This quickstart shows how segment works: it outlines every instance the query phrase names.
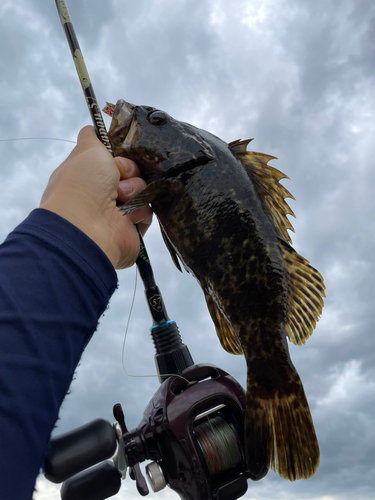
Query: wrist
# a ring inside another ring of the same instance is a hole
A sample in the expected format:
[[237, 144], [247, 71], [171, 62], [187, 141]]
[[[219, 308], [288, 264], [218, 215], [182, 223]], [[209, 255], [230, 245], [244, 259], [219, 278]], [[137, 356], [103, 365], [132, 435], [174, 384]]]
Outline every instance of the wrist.
[[49, 200], [39, 206], [40, 208], [48, 210], [60, 216], [72, 224], [89, 237], [103, 252], [107, 257], [115, 269], [120, 258], [120, 250], [114, 245], [110, 234], [108, 221], [104, 220], [97, 214], [92, 214], [92, 216], [88, 216], [86, 211], [75, 209], [71, 206], [67, 206], [65, 202], [59, 203], [55, 200]]

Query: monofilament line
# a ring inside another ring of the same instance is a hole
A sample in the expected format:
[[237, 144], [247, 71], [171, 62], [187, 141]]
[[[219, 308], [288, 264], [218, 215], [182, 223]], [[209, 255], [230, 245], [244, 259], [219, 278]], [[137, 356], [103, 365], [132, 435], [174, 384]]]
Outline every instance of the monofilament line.
[[[138, 271], [136, 266], [135, 271], [135, 278], [133, 295], [132, 299], [128, 318], [126, 326], [125, 331], [122, 348], [122, 367], [124, 371], [125, 374], [130, 377], [143, 377], [145, 376], [133, 375], [129, 373], [128, 373], [125, 367], [124, 356], [126, 341], [132, 313], [135, 300], [137, 284]], [[149, 376], [153, 376], [155, 375], [151, 375]]]
[[3, 139], [0, 139], [0, 142], [22, 141], [25, 140], [47, 140], [60, 141], [67, 142], [71, 143], [76, 144], [76, 141], [69, 140], [57, 138], [41, 137], [26, 137], [24, 138]]
[[[138, 272], [138, 268], [136, 267], [134, 290], [131, 304], [127, 323], [123, 342], [122, 351], [122, 367], [125, 374], [130, 377], [135, 378], [147, 378], [158, 377], [158, 374], [146, 375], [137, 375], [131, 374], [126, 370], [124, 358], [125, 348], [127, 336], [134, 304], [135, 300], [137, 286]], [[181, 378], [189, 384], [191, 382], [181, 375], [177, 374], [162, 374], [168, 376], [173, 376]]]

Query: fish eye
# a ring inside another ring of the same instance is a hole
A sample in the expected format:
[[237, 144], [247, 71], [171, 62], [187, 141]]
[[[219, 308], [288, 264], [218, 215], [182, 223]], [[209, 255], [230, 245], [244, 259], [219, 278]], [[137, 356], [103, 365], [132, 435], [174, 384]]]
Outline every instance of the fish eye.
[[151, 124], [159, 126], [165, 124], [167, 121], [167, 115], [162, 111], [157, 110], [150, 113], [147, 118], [148, 120]]

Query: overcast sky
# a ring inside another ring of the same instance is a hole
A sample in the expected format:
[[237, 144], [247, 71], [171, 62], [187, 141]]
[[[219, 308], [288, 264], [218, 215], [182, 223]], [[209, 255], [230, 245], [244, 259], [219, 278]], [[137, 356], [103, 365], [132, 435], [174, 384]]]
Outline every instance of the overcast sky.
[[[271, 472], [261, 482], [249, 484], [246, 500], [307, 499], [326, 500], [373, 499], [375, 488], [375, 338], [374, 334], [375, 134], [374, 116], [375, 94], [375, 2], [368, 0], [112, 0], [105, 1], [71, 0], [67, 4], [100, 106], [121, 99], [162, 109], [177, 118], [205, 129], [228, 141], [255, 137], [251, 149], [279, 157], [271, 164], [291, 177], [282, 183], [297, 199], [289, 203], [298, 218], [291, 220], [297, 234], [292, 234], [294, 248], [324, 275], [327, 295], [321, 321], [304, 347], [291, 347], [291, 356], [303, 380], [321, 448], [321, 465], [312, 480], [287, 483]], [[2, 0], [0, 4], [0, 139], [31, 137], [52, 137], [74, 141], [81, 127], [91, 122], [53, 0]], [[130, 378], [122, 370], [121, 352], [135, 279], [135, 268], [119, 272], [120, 285], [96, 334], [84, 354], [71, 390], [62, 407], [57, 433], [61, 433], [101, 416], [112, 421], [112, 405], [122, 402], [130, 429], [139, 424], [144, 408], [158, 387], [158, 378]], [[171, 319], [175, 319], [196, 363], [210, 362], [227, 370], [245, 386], [245, 364], [242, 358], [229, 355], [220, 348], [200, 287], [190, 275], [176, 271], [155, 224], [144, 239]], [[2, 239], [38, 205], [49, 176], [67, 155], [74, 144], [43, 140], [0, 142], [0, 227]], [[151, 321], [139, 283], [123, 359], [128, 373], [145, 376], [155, 374], [152, 344], [149, 335]], [[58, 487], [41, 479], [34, 500], [59, 500]], [[139, 499], [134, 483], [128, 477], [116, 499]], [[177, 494], [167, 489], [148, 498], [177, 499]]]

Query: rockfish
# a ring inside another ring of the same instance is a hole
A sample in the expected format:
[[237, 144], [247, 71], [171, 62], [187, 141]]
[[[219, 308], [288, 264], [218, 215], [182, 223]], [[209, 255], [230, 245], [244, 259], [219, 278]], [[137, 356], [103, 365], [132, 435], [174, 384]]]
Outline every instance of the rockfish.
[[109, 137], [116, 156], [124, 156], [133, 160], [139, 165], [142, 177], [149, 186], [121, 209], [126, 213], [147, 204], [151, 205], [159, 221], [163, 238], [177, 268], [181, 270], [180, 264], [197, 279], [202, 289], [222, 347], [231, 354], [244, 354], [247, 365], [247, 380], [245, 426], [245, 447], [247, 467], [251, 478], [258, 481], [271, 468], [283, 478], [293, 480], [311, 477], [319, 465], [319, 449], [311, 415], [300, 378], [290, 358], [287, 339], [298, 345], [303, 344], [311, 334], [322, 311], [325, 286], [321, 274], [292, 248], [288, 230], [293, 230], [286, 214], [294, 215], [284, 198], [292, 196], [279, 182], [285, 175], [267, 164], [274, 157], [246, 150], [250, 140], [237, 140], [228, 144], [210, 133], [174, 119], [166, 113], [151, 107], [133, 105], [120, 99], [114, 108]]

